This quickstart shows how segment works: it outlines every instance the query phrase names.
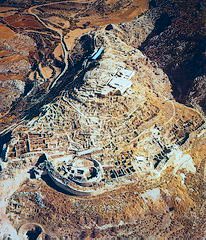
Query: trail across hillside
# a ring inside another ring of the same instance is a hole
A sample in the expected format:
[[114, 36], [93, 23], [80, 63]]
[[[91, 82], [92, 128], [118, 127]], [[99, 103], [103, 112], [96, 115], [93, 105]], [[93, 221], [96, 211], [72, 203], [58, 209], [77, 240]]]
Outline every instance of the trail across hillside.
[[[53, 88], [61, 77], [65, 74], [69, 67], [69, 63], [73, 65], [73, 61], [70, 56], [68, 48], [65, 42], [63, 30], [56, 28], [51, 25], [47, 25], [35, 12], [36, 9], [43, 7], [50, 6], [58, 4], [67, 3], [77, 3], [77, 1], [63, 1], [65, 2], [60, 1], [58, 2], [48, 3], [46, 4], [36, 5], [28, 9], [28, 13], [34, 16], [42, 25], [51, 30], [57, 32], [60, 37], [62, 49], [63, 49], [64, 59], [64, 61], [65, 65], [63, 70], [51, 84], [49, 88], [49, 89]], [[81, 1], [83, 2], [78, 2], [79, 4], [83, 3], [87, 3], [90, 7], [90, 3], [92, 3], [95, 1], [84, 1], [86, 2]]]

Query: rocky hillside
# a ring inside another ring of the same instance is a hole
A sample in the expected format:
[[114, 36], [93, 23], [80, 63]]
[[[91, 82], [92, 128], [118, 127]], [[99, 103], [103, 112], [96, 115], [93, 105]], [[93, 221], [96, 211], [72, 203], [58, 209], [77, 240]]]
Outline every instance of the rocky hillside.
[[[0, 120], [0, 127], [1, 131], [13, 124], [15, 124], [25, 117], [25, 112], [38, 102], [48, 92], [48, 88], [52, 87], [54, 80], [68, 69], [71, 73], [73, 70], [73, 61], [78, 66], [77, 60], [81, 62], [88, 50], [78, 46], [80, 44], [76, 40], [82, 35], [98, 27], [111, 23], [118, 23], [122, 21], [122, 16], [127, 21], [131, 20], [135, 16], [147, 9], [147, 1], [91, 1], [85, 4], [80, 1], [69, 3], [65, 1], [61, 3], [61, 8], [59, 3], [47, 1], [40, 2], [36, 1], [3, 1], [0, 10], [0, 16], [1, 30], [0, 34], [1, 54], [1, 66], [0, 71], [2, 71], [0, 78], [3, 92], [1, 96], [0, 112], [3, 117]], [[69, 56], [64, 52], [70, 50]], [[63, 40], [66, 47], [62, 45]], [[76, 50], [73, 49], [77, 43]], [[11, 40], [15, 37], [15, 41]], [[17, 69], [17, 61], [19, 65]]]
[[[206, 44], [205, 27], [205, 4], [201, 1], [187, 1], [187, 3], [183, 1], [151, 1], [150, 5], [151, 9], [145, 14], [131, 23], [125, 24], [123, 26], [124, 30], [126, 28], [128, 33], [127, 38], [128, 43], [138, 48], [161, 68], [167, 73], [173, 86], [173, 94], [177, 101], [191, 105], [200, 105], [204, 112], [205, 110], [205, 82], [204, 78], [206, 70], [205, 65], [205, 48]], [[201, 87], [203, 91], [199, 91]]]
[[203, 111], [206, 112], [205, 100], [206, 100], [204, 92], [205, 92], [206, 57], [206, 36], [205, 32], [206, 16], [205, 18], [206, 7], [205, 3], [201, 1], [187, 1], [187, 4], [183, 1], [152, 1], [151, 5], [152, 9], [148, 14], [150, 19], [153, 23], [154, 27], [144, 41], [140, 44], [139, 48], [153, 61], [157, 62], [160, 67], [167, 73], [173, 86], [173, 96], [180, 102], [195, 106], [200, 105]]

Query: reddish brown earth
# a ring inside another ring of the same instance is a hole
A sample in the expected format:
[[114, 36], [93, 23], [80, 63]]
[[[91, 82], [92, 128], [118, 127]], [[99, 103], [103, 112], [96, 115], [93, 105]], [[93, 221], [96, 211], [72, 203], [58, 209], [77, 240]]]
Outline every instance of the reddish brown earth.
[[10, 28], [4, 24], [0, 24], [0, 81], [1, 97], [0, 95], [1, 102], [0, 109], [1, 115], [4, 115], [9, 109], [13, 101], [20, 97], [21, 94], [23, 94], [27, 75], [31, 67], [30, 60], [30, 55], [29, 57], [30, 52], [35, 51], [35, 43], [30, 37], [17, 33]]
[[27, 14], [22, 15], [22, 13], [17, 13], [19, 14], [15, 14], [11, 16], [9, 16], [4, 18], [5, 23], [6, 23], [13, 28], [15, 28], [17, 31], [18, 29], [25, 30], [40, 30], [44, 29], [44, 27], [41, 23], [37, 21], [35, 17], [30, 15], [25, 15]]

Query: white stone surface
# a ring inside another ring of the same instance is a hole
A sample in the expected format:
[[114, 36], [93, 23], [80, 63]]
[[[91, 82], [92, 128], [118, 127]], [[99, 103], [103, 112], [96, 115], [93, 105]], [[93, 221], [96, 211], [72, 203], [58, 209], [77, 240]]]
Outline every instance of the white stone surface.
[[160, 193], [160, 189], [158, 188], [153, 188], [155, 189], [147, 190], [145, 193], [141, 194], [141, 197], [146, 201], [150, 200], [154, 201], [158, 201], [159, 200], [161, 196]]
[[196, 171], [192, 157], [188, 154], [183, 153], [177, 146], [176, 148], [172, 150], [170, 154], [168, 155], [169, 159], [166, 165], [166, 167], [171, 166], [173, 166], [173, 172], [175, 175], [178, 171], [179, 170], [185, 170], [194, 174]]

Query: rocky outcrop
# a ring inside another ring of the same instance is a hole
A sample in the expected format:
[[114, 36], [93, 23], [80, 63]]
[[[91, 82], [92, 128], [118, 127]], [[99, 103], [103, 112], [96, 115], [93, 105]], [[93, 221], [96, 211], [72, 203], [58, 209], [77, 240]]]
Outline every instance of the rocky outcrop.
[[5, 26], [1, 24], [0, 26], [1, 30], [0, 37], [0, 45], [1, 49], [0, 56], [0, 83], [1, 93], [0, 116], [5, 114], [11, 107], [13, 102], [15, 102], [24, 92], [27, 81], [26, 77], [31, 68], [30, 60], [29, 57], [30, 57], [29, 53], [35, 50], [35, 44], [33, 40], [29, 37], [22, 34], [17, 34], [10, 28]]
[[194, 79], [192, 86], [188, 94], [187, 95], [187, 104], [191, 104], [197, 108], [201, 107], [200, 110], [202, 109], [205, 113], [206, 109], [206, 98], [205, 91], [204, 91], [206, 88], [206, 76], [204, 75], [200, 76], [199, 76]]
[[[200, 104], [204, 111], [206, 110], [203, 102], [197, 100], [201, 94], [205, 96], [203, 87], [201, 91], [196, 91], [196, 97], [194, 91], [197, 85], [197, 78], [201, 82], [201, 77], [206, 73], [205, 58], [205, 45], [206, 41], [205, 32], [205, 13], [206, 5], [201, 1], [195, 0], [197, 1], [187, 1], [187, 3], [175, 1], [158, 1], [155, 7], [151, 9], [148, 15], [154, 25], [154, 27], [147, 37], [145, 41], [141, 43], [140, 48], [149, 58], [157, 63], [168, 75], [173, 86], [173, 94], [177, 100], [183, 103], [194, 104]], [[149, 30], [150, 26], [147, 27]], [[203, 83], [198, 83], [202, 85]]]
[[205, 62], [205, 44], [206, 40], [205, 33], [205, 4], [201, 1], [195, 0], [197, 1], [178, 2], [180, 1], [151, 1], [151, 8], [147, 13], [128, 23], [124, 23], [119, 26], [127, 33], [121, 37], [134, 47], [138, 48], [162, 69], [168, 76], [172, 84], [174, 97], [180, 102], [195, 105], [199, 104], [205, 112], [205, 107], [203, 101], [198, 101], [199, 96], [205, 96], [204, 92], [204, 88], [200, 91], [194, 91], [197, 87], [198, 84], [196, 78], [198, 78], [201, 86], [203, 83], [202, 78], [203, 80], [206, 71]]

